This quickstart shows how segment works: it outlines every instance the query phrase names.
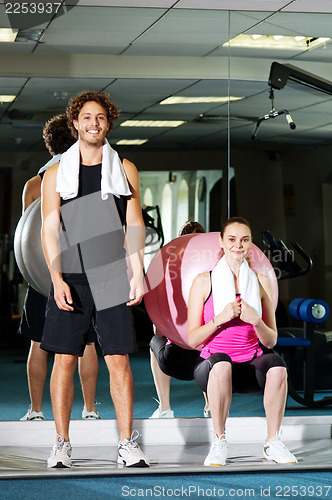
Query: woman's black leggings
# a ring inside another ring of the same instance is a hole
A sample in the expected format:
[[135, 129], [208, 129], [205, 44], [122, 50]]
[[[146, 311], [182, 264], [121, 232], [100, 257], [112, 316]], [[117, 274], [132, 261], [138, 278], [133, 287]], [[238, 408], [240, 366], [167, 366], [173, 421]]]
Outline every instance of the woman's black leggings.
[[239, 363], [233, 363], [230, 357], [224, 353], [218, 353], [212, 354], [209, 358], [205, 359], [199, 357], [197, 364], [194, 371], [194, 377], [198, 385], [202, 391], [207, 392], [207, 387], [209, 374], [214, 364], [222, 361], [229, 362], [232, 366], [232, 380], [233, 386], [231, 391], [241, 393], [259, 392], [264, 390], [267, 371], [271, 368], [277, 366], [287, 367], [284, 360], [277, 354], [272, 351], [269, 351], [247, 362]]
[[173, 343], [167, 345], [167, 338], [154, 335], [150, 342], [150, 346], [156, 357], [160, 369], [167, 375], [180, 380], [194, 380], [194, 370], [200, 355], [199, 351], [188, 349], [184, 349]]

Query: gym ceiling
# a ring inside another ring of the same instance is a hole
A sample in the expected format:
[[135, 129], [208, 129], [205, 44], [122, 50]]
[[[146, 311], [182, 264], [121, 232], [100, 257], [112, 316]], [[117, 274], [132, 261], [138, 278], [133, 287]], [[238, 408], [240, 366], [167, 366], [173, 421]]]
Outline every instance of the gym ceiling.
[[[147, 139], [140, 149], [211, 149], [226, 148], [228, 139], [235, 147], [271, 148], [282, 150], [326, 145], [332, 142], [332, 95], [290, 81], [283, 89], [274, 91], [274, 103], [270, 98], [269, 75], [272, 62], [293, 66], [332, 82], [332, 0], [196, 0], [71, 0], [63, 2], [57, 14], [32, 22], [24, 14], [14, 18], [8, 14], [8, 1], [0, 0], [0, 27], [18, 29], [15, 42], [0, 43], [0, 95], [16, 95], [15, 101], [0, 103], [0, 152], [46, 151], [40, 133], [47, 118], [64, 111], [69, 98], [84, 89], [107, 91], [120, 108], [121, 114], [110, 137], [112, 145], [121, 140]], [[305, 47], [284, 49], [275, 44], [268, 48], [227, 45], [227, 41], [241, 34], [290, 37], [303, 36], [309, 41]], [[126, 120], [178, 120], [186, 122], [177, 127], [122, 127]], [[173, 97], [241, 97], [237, 101], [159, 104], [164, 100]], [[274, 109], [288, 110], [297, 128], [291, 131], [284, 114], [262, 121], [255, 140], [250, 139], [256, 121]], [[329, 39], [316, 47], [313, 42], [321, 36]]]

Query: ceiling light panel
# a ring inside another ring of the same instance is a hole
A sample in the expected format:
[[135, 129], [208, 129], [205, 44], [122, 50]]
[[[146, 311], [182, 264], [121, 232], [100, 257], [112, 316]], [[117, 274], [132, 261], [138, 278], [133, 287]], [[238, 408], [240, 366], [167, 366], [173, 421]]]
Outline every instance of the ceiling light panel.
[[180, 126], [187, 122], [186, 121], [176, 120], [127, 120], [119, 125], [122, 127], [148, 127], [155, 128], [153, 127], [162, 128], [175, 128]]
[[308, 34], [313, 37], [331, 37], [331, 25], [330, 16], [318, 14], [294, 13], [284, 12], [276, 12], [271, 15], [264, 12], [231, 12], [230, 38], [234, 38], [237, 35], [242, 33], [255, 35], [256, 34], [275, 35], [280, 34], [290, 36], [306, 35]]
[[242, 99], [242, 97], [235, 97], [231, 96], [228, 98], [227, 96], [221, 97], [194, 97], [176, 96], [172, 96], [160, 102], [160, 105], [183, 104], [214, 103], [225, 103], [229, 101], [234, 101]]
[[120, 139], [122, 140], [118, 140], [115, 144], [121, 146], [123, 145], [134, 146], [142, 145], [149, 141], [147, 140], [149, 139]]
[[8, 103], [13, 102], [16, 97], [16, 95], [0, 95], [0, 103]]
[[9, 43], [11, 42], [15, 42], [16, 36], [17, 38], [18, 31], [17, 29], [5, 28], [0, 28], [0, 42]]
[[311, 49], [322, 45], [330, 40], [330, 38], [324, 37], [317, 38], [311, 36], [307, 36], [300, 39], [296, 36], [270, 35], [261, 35], [258, 39], [256, 35], [240, 34], [222, 45], [228, 47], [236, 47], [258, 49], [269, 49], [288, 50], [292, 50], [296, 49], [300, 51]]

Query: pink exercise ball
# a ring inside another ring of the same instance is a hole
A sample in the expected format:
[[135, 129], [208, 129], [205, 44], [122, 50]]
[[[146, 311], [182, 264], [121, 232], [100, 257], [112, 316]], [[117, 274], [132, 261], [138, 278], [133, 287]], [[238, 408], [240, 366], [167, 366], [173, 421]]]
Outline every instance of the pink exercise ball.
[[[179, 237], [173, 240], [159, 250], [152, 260], [145, 275], [145, 291], [144, 300], [147, 311], [152, 321], [158, 329], [173, 342], [183, 347], [188, 347], [187, 334], [187, 308], [190, 289], [194, 279], [198, 274], [212, 270], [222, 255], [219, 243], [219, 232], [199, 234], [192, 234]], [[278, 286], [275, 273], [270, 262], [266, 256], [257, 246], [253, 244], [250, 251], [250, 258], [251, 268], [257, 273], [265, 275], [269, 278], [273, 296], [275, 308], [277, 307], [278, 297]]]

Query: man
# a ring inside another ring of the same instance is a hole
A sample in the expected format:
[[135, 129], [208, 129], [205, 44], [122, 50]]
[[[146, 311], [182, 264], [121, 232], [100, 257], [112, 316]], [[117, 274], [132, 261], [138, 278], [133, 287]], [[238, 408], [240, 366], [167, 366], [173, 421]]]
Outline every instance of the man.
[[[39, 349], [43, 331], [47, 298], [36, 291], [29, 285], [26, 295], [24, 307], [18, 333], [31, 341], [27, 364], [27, 373], [31, 405], [29, 411], [20, 419], [24, 421], [43, 420], [42, 403], [44, 388], [48, 370], [47, 352]], [[38, 174], [27, 181], [23, 189], [22, 202], [23, 213], [35, 200], [41, 197], [41, 182], [47, 168], [60, 160], [61, 154], [71, 146], [75, 141], [67, 125], [66, 115], [62, 114], [52, 117], [45, 125], [43, 131], [43, 137], [47, 148], [52, 156], [51, 160], [39, 170]], [[84, 400], [82, 419], [100, 419], [99, 415], [95, 407], [96, 388], [98, 373], [98, 359], [95, 347], [96, 335], [91, 326], [91, 332], [83, 355], [79, 363], [79, 372]]]
[[[41, 347], [56, 354], [51, 379], [51, 395], [57, 435], [57, 440], [51, 456], [48, 460], [48, 467], [71, 467], [71, 448], [69, 436], [69, 426], [74, 390], [73, 377], [77, 362], [86, 341], [87, 330], [90, 320], [94, 321], [98, 339], [110, 376], [110, 388], [117, 418], [120, 436], [118, 451], [118, 462], [127, 466], [149, 467], [149, 461], [135, 441], [136, 437], [132, 430], [133, 406], [133, 381], [128, 354], [136, 350], [136, 345], [131, 306], [141, 302], [143, 294], [143, 260], [145, 232], [139, 192], [139, 178], [136, 166], [127, 160], [121, 161], [106, 141], [106, 137], [119, 113], [115, 105], [110, 103], [108, 94], [87, 91], [70, 100], [67, 110], [68, 124], [78, 141], [61, 157], [61, 162], [49, 168], [45, 174], [42, 191], [42, 239], [45, 258], [51, 273], [52, 285], [48, 303], [44, 332]], [[123, 254], [124, 230], [125, 225], [127, 229], [125, 237], [132, 275], [129, 282]], [[61, 220], [61, 235], [58, 234]]]

